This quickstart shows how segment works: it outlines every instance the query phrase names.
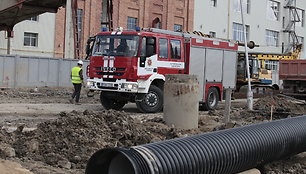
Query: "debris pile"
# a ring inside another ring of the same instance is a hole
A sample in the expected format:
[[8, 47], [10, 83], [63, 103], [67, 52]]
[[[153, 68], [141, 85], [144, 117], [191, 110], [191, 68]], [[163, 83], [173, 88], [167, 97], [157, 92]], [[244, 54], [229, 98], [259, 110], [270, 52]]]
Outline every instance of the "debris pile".
[[62, 112], [59, 119], [42, 123], [39, 124], [36, 130], [28, 132], [17, 131], [13, 132], [15, 139], [13, 147], [16, 151], [16, 156], [20, 158], [27, 157], [37, 161], [42, 161], [50, 165], [66, 168], [85, 168], [87, 160], [96, 151], [102, 148], [109, 147], [114, 147], [118, 146], [123, 147], [139, 145], [167, 139], [175, 138], [179, 136], [174, 130], [161, 123], [148, 121], [144, 123], [133, 119], [130, 116], [123, 112], [114, 111], [92, 112], [86, 110], [83, 113], [74, 111], [70, 113]]
[[[18, 159], [21, 163], [26, 162], [24, 166], [32, 166], [27, 168], [36, 173], [49, 173], [54, 170], [54, 173], [62, 173], [53, 168], [60, 169], [63, 173], [72, 173], [77, 170], [83, 171], [90, 156], [98, 150], [107, 147], [123, 147], [132, 146], [192, 135], [207, 132], [258, 123], [270, 120], [271, 110], [274, 119], [284, 118], [299, 115], [306, 113], [306, 106], [294, 100], [278, 96], [266, 96], [268, 97], [258, 99], [254, 104], [254, 111], [247, 111], [241, 103], [238, 107], [232, 107], [231, 112], [231, 119], [234, 123], [225, 125], [223, 123], [223, 115], [224, 111], [221, 108], [214, 111], [206, 112], [200, 111], [199, 128], [190, 130], [180, 130], [166, 126], [162, 118], [162, 113], [152, 114], [129, 113], [114, 111], [92, 111], [86, 110], [83, 112], [77, 111], [67, 112], [63, 112], [57, 115], [49, 114], [47, 118], [53, 118], [46, 122], [41, 123], [36, 117], [46, 118], [46, 116], [37, 114], [34, 120], [19, 116], [17, 121], [9, 119], [8, 123], [3, 122], [4, 125], [8, 124], [12, 126], [19, 125], [16, 131], [0, 130], [0, 158], [5, 159]], [[71, 89], [57, 89], [51, 90], [47, 88], [39, 88], [37, 92], [33, 89], [21, 90], [0, 90], [0, 97], [3, 103], [7, 101], [17, 103], [22, 99], [22, 102], [53, 103], [67, 103], [71, 93]], [[288, 160], [280, 161], [268, 164], [262, 167], [262, 173], [306, 173], [306, 153], [299, 157], [293, 157]], [[82, 98], [87, 103], [98, 103], [95, 100]], [[28, 127], [33, 127], [37, 126], [37, 129], [29, 131]], [[39, 162], [47, 166], [41, 167], [37, 167]], [[32, 115], [26, 115], [30, 118], [35, 117]], [[53, 169], [49, 169], [52, 165]]]
[[[51, 91], [49, 87], [41, 87], [37, 88], [28, 88], [8, 89], [4, 89], [0, 90], [0, 99], [1, 97], [0, 103], [15, 103], [15, 102], [19, 103], [23, 102], [28, 103], [69, 103], [67, 99], [70, 98], [73, 91], [72, 87], [70, 88], [52, 88], [52, 90]], [[97, 96], [93, 98], [90, 98], [86, 97], [88, 90], [86, 88], [81, 90], [81, 102], [91, 103], [95, 103], [99, 102], [99, 95], [95, 95]]]
[[273, 118], [277, 118], [277, 119], [290, 117], [304, 114], [306, 110], [305, 103], [301, 104], [301, 102], [297, 102], [289, 98], [284, 97], [280, 96], [266, 96], [268, 97], [261, 98], [257, 100], [254, 104], [254, 109], [258, 111], [261, 115], [266, 116], [273, 114]]

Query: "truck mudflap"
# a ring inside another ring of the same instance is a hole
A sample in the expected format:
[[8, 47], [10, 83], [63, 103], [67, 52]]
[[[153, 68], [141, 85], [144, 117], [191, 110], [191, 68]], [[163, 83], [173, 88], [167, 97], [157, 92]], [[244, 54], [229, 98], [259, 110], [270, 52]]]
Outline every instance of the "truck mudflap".
[[145, 95], [145, 93], [140, 93], [135, 96], [135, 100], [136, 102], [140, 102], [144, 99]]

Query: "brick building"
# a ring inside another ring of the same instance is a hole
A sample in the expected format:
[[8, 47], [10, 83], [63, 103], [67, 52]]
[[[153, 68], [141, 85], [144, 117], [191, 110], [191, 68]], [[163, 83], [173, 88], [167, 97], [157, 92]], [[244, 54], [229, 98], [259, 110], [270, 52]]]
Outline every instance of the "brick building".
[[[170, 0], [166, 1], [162, 0], [113, 0], [113, 22], [114, 28], [121, 27], [125, 29], [135, 29], [136, 26], [143, 27], [152, 27], [171, 30], [182, 30], [191, 31], [193, 27], [194, 0]], [[85, 50], [86, 42], [89, 37], [94, 35], [101, 30], [101, 21], [107, 14], [106, 10], [102, 10], [102, 5], [106, 4], [105, 0], [78, 0], [78, 28], [80, 40], [81, 57], [85, 57]], [[63, 26], [65, 26], [65, 9], [60, 9], [56, 17], [56, 27], [55, 48], [55, 57], [63, 57], [64, 51], [64, 35], [65, 30]]]
[[113, 10], [113, 19], [114, 27], [120, 26], [125, 28], [132, 29], [136, 26], [145, 27], [152, 27], [170, 30], [175, 30], [179, 29], [187, 31], [192, 31], [193, 29], [194, 4], [194, 0], [139, 0], [113, 0], [114, 7]]
[[[102, 0], [78, 0], [77, 7], [77, 13], [76, 15], [78, 23], [77, 25], [78, 35], [80, 42], [81, 57], [85, 57], [85, 51], [84, 51], [86, 44], [87, 39], [91, 36], [95, 35], [99, 30], [100, 32], [101, 24], [102, 4]], [[54, 57], [64, 57], [65, 41], [65, 15], [66, 11], [65, 8], [61, 8], [56, 15], [56, 20], [55, 25], [56, 35], [54, 41], [55, 48], [54, 53]]]
[[[135, 29], [135, 26], [144, 27], [152, 27], [171, 30], [176, 30], [193, 31], [194, 5], [194, 0], [113, 0], [113, 24], [114, 28], [121, 27], [125, 29]], [[12, 39], [12, 50], [11, 54], [16, 54], [33, 56], [56, 57], [63, 58], [65, 53], [65, 28], [66, 8], [60, 8], [56, 14], [52, 14], [46, 13], [17, 24], [14, 28], [15, 34], [15, 38]], [[107, 14], [106, 5], [107, 0], [77, 0], [77, 21], [77, 29], [81, 54], [81, 58], [85, 58], [85, 53], [86, 43], [89, 36], [93, 36], [100, 31], [102, 26], [101, 23]], [[5, 54], [6, 52], [5, 32], [0, 32], [0, 54]]]

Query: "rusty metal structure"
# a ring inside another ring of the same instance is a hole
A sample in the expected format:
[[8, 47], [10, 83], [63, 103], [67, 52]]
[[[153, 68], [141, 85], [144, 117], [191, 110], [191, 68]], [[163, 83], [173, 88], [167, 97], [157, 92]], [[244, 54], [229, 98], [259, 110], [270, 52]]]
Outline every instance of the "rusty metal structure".
[[295, 52], [295, 50], [300, 50], [302, 46], [302, 45], [299, 40], [295, 30], [296, 24], [296, 23], [301, 22], [302, 16], [300, 16], [297, 10], [299, 9], [296, 6], [296, 0], [288, 0], [285, 6], [283, 7], [286, 9], [288, 9], [288, 23], [286, 27], [283, 31], [283, 32], [288, 33], [289, 44], [285, 50], [285, 53], [293, 54], [297, 54]]
[[113, 29], [113, 1], [111, 0], [103, 0], [102, 3], [102, 9], [103, 7], [102, 14], [102, 20], [101, 24], [103, 28], [104, 27], [108, 28], [109, 31], [112, 31]]

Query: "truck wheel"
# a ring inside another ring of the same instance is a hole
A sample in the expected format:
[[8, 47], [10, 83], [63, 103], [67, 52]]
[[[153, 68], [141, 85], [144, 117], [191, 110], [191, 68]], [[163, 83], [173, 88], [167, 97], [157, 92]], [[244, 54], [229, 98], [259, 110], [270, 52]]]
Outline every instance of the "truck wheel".
[[159, 88], [156, 86], [152, 85], [149, 90], [147, 94], [145, 94], [144, 98], [142, 101], [138, 102], [136, 102], [137, 107], [141, 112], [150, 113], [155, 113], [161, 111], [161, 110], [163, 106], [163, 91]]
[[219, 101], [219, 94], [217, 89], [213, 87], [211, 88], [209, 88], [207, 96], [206, 101], [203, 105], [203, 109], [206, 110], [212, 110], [216, 109], [217, 106]]
[[110, 110], [108, 109], [120, 110], [125, 106], [126, 102], [117, 100], [112, 98], [108, 97], [101, 92], [100, 96], [100, 100], [102, 105], [105, 109]]

